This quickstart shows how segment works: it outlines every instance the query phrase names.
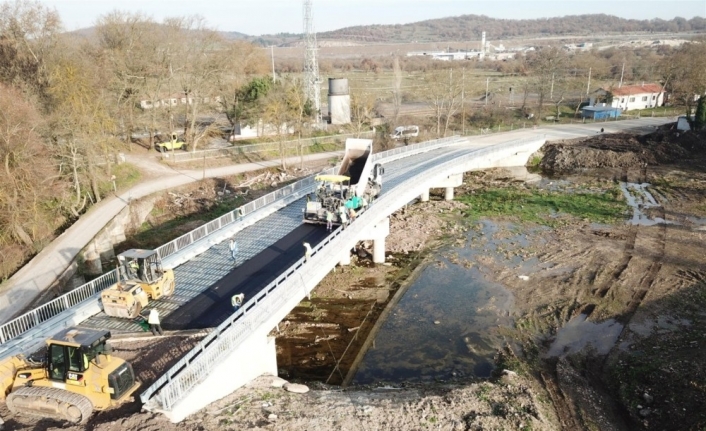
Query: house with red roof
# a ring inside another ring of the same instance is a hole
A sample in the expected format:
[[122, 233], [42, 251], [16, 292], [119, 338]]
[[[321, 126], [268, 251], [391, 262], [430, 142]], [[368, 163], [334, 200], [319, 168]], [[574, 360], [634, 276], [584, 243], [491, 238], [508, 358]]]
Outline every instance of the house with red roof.
[[659, 84], [650, 83], [652, 84], [632, 85], [609, 89], [609, 93], [613, 95], [611, 105], [613, 107], [619, 108], [623, 111], [644, 109], [662, 106], [664, 102], [664, 92], [663, 87]]

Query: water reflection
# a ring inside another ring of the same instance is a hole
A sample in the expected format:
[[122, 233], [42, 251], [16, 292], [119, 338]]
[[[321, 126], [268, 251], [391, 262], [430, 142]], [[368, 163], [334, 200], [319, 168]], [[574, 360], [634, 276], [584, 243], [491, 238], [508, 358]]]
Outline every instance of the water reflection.
[[437, 261], [424, 267], [405, 293], [394, 311], [383, 324], [372, 347], [366, 354], [352, 383], [367, 384], [382, 382], [423, 381], [471, 375], [488, 377], [493, 368], [493, 358], [496, 350], [502, 342], [497, 329], [513, 325], [508, 313], [514, 301], [511, 293], [502, 286], [488, 282], [473, 263], [478, 252], [470, 248], [474, 237], [496, 231], [498, 226], [486, 224], [481, 232], [471, 232], [466, 245], [459, 247], [447, 247], [438, 254]]

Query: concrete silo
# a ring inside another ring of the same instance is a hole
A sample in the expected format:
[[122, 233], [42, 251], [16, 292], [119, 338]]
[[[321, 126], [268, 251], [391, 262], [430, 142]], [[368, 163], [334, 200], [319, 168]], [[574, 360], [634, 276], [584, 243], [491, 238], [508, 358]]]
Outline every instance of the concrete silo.
[[328, 103], [330, 123], [336, 125], [349, 124], [351, 121], [351, 113], [350, 98], [348, 80], [344, 78], [329, 78], [329, 84]]

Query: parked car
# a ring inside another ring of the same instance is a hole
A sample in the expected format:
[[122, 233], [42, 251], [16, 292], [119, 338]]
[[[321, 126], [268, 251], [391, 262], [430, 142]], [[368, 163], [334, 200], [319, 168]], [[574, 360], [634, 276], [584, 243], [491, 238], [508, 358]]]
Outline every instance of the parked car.
[[410, 137], [417, 137], [419, 134], [419, 127], [415, 125], [410, 126], [402, 126], [395, 128], [393, 133], [390, 137], [395, 140], [402, 139], [406, 139]]
[[163, 152], [180, 149], [184, 150], [188, 150], [188, 145], [184, 142], [183, 138], [178, 137], [177, 134], [172, 134], [170, 140], [163, 141], [155, 143], [155, 147], [158, 151]]

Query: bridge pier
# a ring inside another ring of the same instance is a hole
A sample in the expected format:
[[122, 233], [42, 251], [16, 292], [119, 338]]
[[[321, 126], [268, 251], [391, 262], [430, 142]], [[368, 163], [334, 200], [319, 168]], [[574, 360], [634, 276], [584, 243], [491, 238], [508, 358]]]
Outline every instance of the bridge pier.
[[454, 188], [452, 187], [447, 187], [445, 190], [445, 200], [448, 201], [452, 201], [454, 198]]
[[174, 423], [180, 422], [188, 416], [211, 403], [228, 395], [261, 375], [268, 375], [277, 376], [278, 372], [276, 357], [275, 338], [261, 335], [249, 337], [222, 362], [215, 366], [205, 379], [185, 394], [172, 406], [171, 410], [162, 412]]
[[423, 192], [420, 196], [420, 201], [423, 202], [428, 202], [430, 198], [430, 191], [428, 188], [427, 190]]
[[389, 217], [386, 217], [365, 230], [361, 235], [360, 240], [369, 240], [373, 241], [373, 263], [385, 263], [385, 240], [390, 231], [390, 221]]
[[351, 264], [350, 250], [346, 249], [343, 253], [341, 257], [341, 259], [339, 263], [340, 266], [347, 266]]

